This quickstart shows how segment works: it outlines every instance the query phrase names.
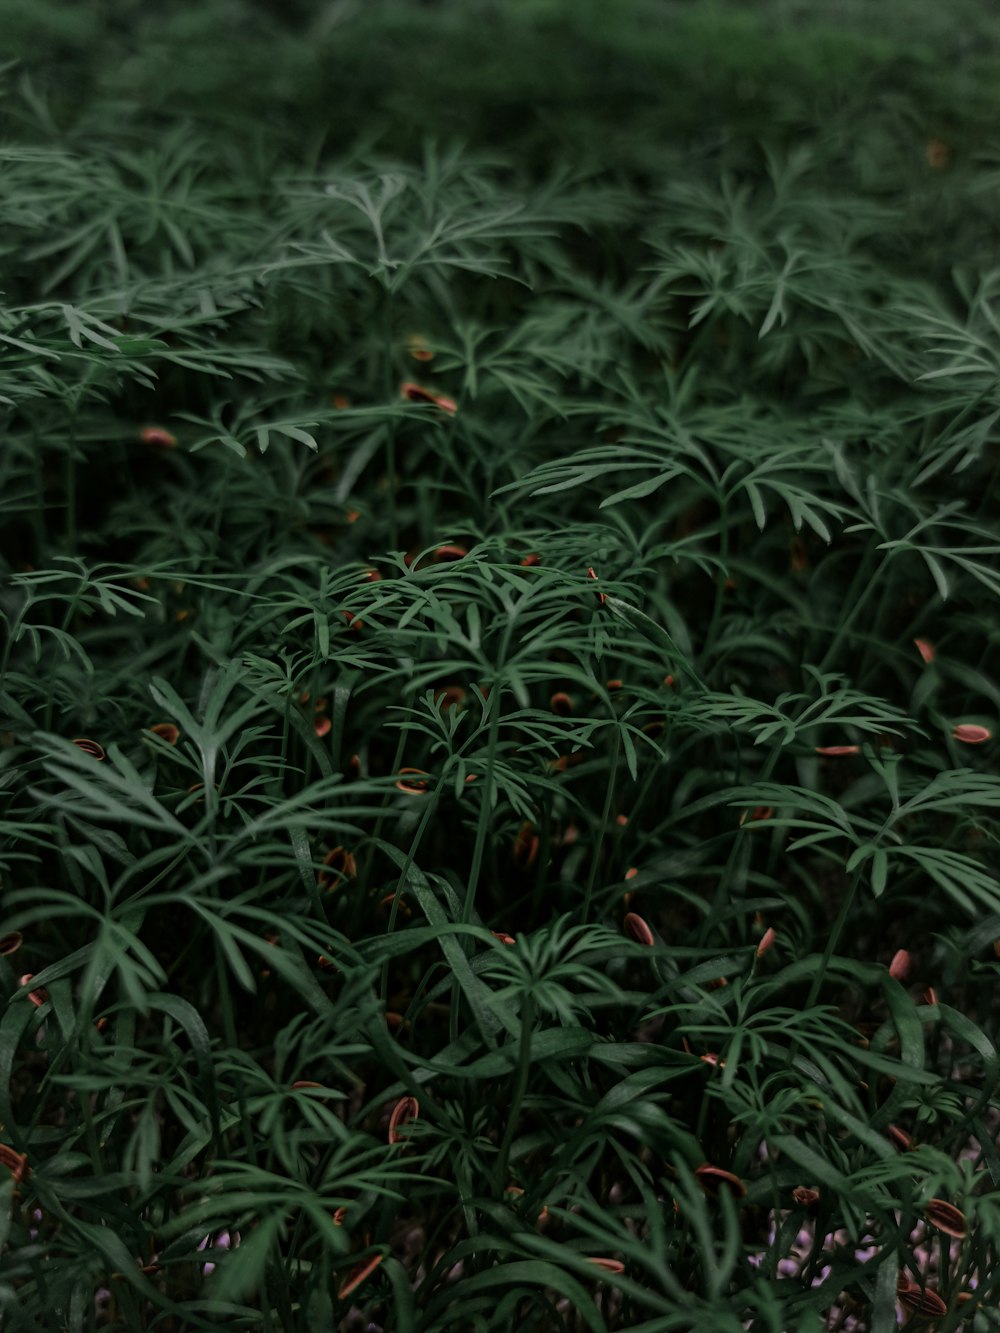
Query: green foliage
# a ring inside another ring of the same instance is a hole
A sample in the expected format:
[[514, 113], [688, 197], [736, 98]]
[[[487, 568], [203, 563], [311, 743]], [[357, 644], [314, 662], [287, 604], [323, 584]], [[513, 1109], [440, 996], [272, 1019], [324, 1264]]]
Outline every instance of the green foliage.
[[10, 62], [0, 72], [0, 1314], [8, 1329], [594, 1330], [883, 1333], [919, 1306], [943, 1330], [996, 1328], [1000, 1233], [996, 724], [998, 323], [994, 208], [997, 39], [978, 7], [888, 3], [878, 41], [855, 2], [817, 19], [797, 4], [389, 3], [0, 3]]

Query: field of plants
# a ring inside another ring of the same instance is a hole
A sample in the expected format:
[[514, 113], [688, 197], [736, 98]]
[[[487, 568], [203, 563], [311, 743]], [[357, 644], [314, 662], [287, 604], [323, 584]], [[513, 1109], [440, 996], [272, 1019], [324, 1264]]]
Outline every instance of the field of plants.
[[810, 6], [795, 0], [162, 0], [0, 0], [0, 1328], [6, 1333], [330, 1333], [949, 1333], [1000, 1330], [1000, 774], [1000, 30], [985, 4], [891, 0]]

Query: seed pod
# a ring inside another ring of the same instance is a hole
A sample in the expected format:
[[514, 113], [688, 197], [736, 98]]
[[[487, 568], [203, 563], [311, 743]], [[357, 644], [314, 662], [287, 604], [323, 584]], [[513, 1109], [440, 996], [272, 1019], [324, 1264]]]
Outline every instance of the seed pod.
[[956, 1206], [941, 1199], [930, 1199], [924, 1212], [928, 1222], [944, 1233], [957, 1239], [963, 1239], [966, 1234], [965, 1216]]
[[765, 932], [757, 946], [756, 955], [759, 958], [772, 947], [775, 941], [776, 935], [773, 927], [769, 927]]
[[[597, 594], [598, 601], [600, 605], [605, 605], [607, 601], [607, 596], [602, 592], [598, 592]], [[591, 580], [598, 581], [598, 576], [593, 568], [593, 567], [588, 567], [588, 576]]]
[[796, 1203], [807, 1208], [811, 1208], [819, 1201], [820, 1195], [819, 1191], [815, 1188], [803, 1186], [798, 1186], [793, 1189], [792, 1194]]
[[77, 745], [82, 751], [90, 755], [99, 761], [103, 761], [106, 758], [104, 748], [97, 742], [91, 739], [85, 738], [75, 738], [72, 743]]
[[435, 562], [450, 562], [457, 561], [464, 558], [468, 555], [468, 551], [466, 547], [456, 544], [446, 544], [436, 549], [434, 553]]
[[521, 559], [519, 563], [521, 567], [529, 568], [538, 566], [541, 562], [541, 557], [536, 553], [529, 553]]
[[391, 892], [380, 898], [378, 906], [386, 914], [390, 913], [396, 904], [396, 911], [405, 919], [410, 919], [412, 911], [402, 893]]
[[989, 741], [992, 737], [991, 731], [985, 727], [975, 724], [960, 724], [955, 726], [952, 732], [952, 737], [956, 740], [966, 744], [981, 744]]
[[[47, 1003], [49, 998], [47, 990], [43, 987], [39, 987], [30, 991], [28, 997], [31, 1003], [36, 1007], [40, 1007]], [[27, 985], [31, 982], [33, 974], [28, 973], [23, 975], [19, 979], [19, 986], [23, 987]]]
[[328, 717], [319, 717], [314, 724], [314, 731], [317, 737], [321, 739], [328, 735], [332, 728], [332, 720]]
[[422, 795], [427, 793], [429, 784], [421, 779], [431, 776], [424, 770], [410, 767], [404, 767], [399, 770], [398, 776], [400, 780], [395, 783], [395, 788], [408, 795]]
[[905, 981], [910, 971], [912, 963], [911, 956], [907, 950], [901, 948], [894, 955], [889, 966], [889, 976], [900, 982]]
[[0, 956], [8, 956], [13, 954], [21, 947], [23, 940], [23, 935], [18, 931], [11, 931], [0, 936]]
[[909, 1150], [912, 1146], [912, 1138], [910, 1134], [897, 1125], [890, 1125], [886, 1130], [886, 1134], [899, 1149], [904, 1151]]
[[26, 1154], [19, 1154], [7, 1145], [0, 1144], [0, 1164], [8, 1169], [12, 1175], [15, 1183], [19, 1183], [30, 1174], [30, 1169], [27, 1164]]
[[386, 1257], [382, 1254], [377, 1254], [371, 1258], [360, 1262], [351, 1270], [338, 1289], [338, 1298], [344, 1300], [376, 1270]]
[[[524, 1190], [520, 1187], [514, 1184], [509, 1184], [505, 1190], [505, 1195], [513, 1196], [515, 1199], [524, 1196]], [[549, 1211], [546, 1205], [543, 1205], [536, 1218], [536, 1224], [543, 1225], [549, 1220]]]
[[404, 382], [401, 386], [401, 396], [408, 401], [413, 402], [426, 403], [436, 406], [442, 411], [453, 416], [457, 411], [457, 404], [451, 399], [443, 395], [439, 395], [430, 390], [412, 382]]
[[410, 355], [416, 360], [422, 362], [430, 362], [434, 357], [434, 352], [430, 347], [427, 340], [421, 333], [409, 334], [406, 340], [406, 345]]
[[151, 426], [143, 429], [140, 434], [140, 439], [142, 443], [162, 448], [174, 448], [177, 444], [177, 438], [167, 430], [159, 427]]
[[913, 641], [924, 663], [930, 665], [935, 659], [935, 650], [932, 644], [926, 639], [918, 638]]
[[532, 865], [537, 857], [540, 841], [534, 827], [530, 822], [525, 822], [521, 827], [514, 841], [513, 850], [513, 858], [516, 866], [520, 869], [527, 869]]
[[418, 1118], [419, 1112], [419, 1102], [413, 1096], [404, 1096], [395, 1105], [390, 1117], [388, 1131], [388, 1144], [393, 1145], [405, 1141], [405, 1136], [398, 1132], [406, 1125]]
[[655, 938], [651, 929], [645, 920], [637, 914], [629, 912], [624, 918], [624, 927], [627, 934], [638, 943], [648, 947], [655, 947]]
[[516, 938], [504, 932], [490, 931], [491, 935], [501, 943], [508, 946], [516, 944]]
[[603, 1257], [596, 1257], [588, 1256], [587, 1261], [591, 1264], [608, 1272], [619, 1274], [625, 1272], [625, 1265], [620, 1261], [614, 1259]]
[[554, 693], [550, 698], [549, 703], [550, 710], [560, 716], [565, 717], [570, 715], [574, 709], [574, 704], [570, 695], [562, 690]]
[[726, 1187], [734, 1198], [743, 1198], [747, 1191], [745, 1185], [741, 1179], [731, 1172], [711, 1164], [706, 1163], [696, 1169], [695, 1174], [705, 1193], [711, 1198], [717, 1198], [721, 1187]]
[[831, 757], [839, 757], [853, 755], [860, 753], [860, 746], [856, 745], [834, 745], [836, 746], [815, 747], [815, 753], [822, 756]]
[[180, 734], [178, 727], [171, 723], [156, 723], [148, 729], [151, 733], [157, 736], [173, 747], [177, 744]]
[[354, 879], [357, 871], [356, 859], [352, 853], [342, 846], [337, 846], [327, 853], [322, 864], [329, 869], [319, 871], [317, 878], [318, 886], [322, 889], [327, 890], [333, 887], [342, 879]]
[[940, 1318], [948, 1313], [947, 1304], [933, 1288], [922, 1287], [903, 1278], [897, 1286], [897, 1297], [903, 1308], [911, 1313], [928, 1318]]

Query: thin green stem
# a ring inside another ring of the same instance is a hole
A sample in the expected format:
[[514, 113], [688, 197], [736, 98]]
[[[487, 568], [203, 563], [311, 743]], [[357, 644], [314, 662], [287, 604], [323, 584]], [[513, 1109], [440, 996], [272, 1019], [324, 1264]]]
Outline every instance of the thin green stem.
[[813, 979], [805, 1006], [807, 1010], [814, 1005], [821, 990], [830, 961], [835, 952], [850, 914], [864, 870], [863, 866], [859, 866], [853, 873], [833, 927], [829, 934], [819, 965]]
[[489, 719], [484, 787], [463, 910], [462, 920], [465, 925], [471, 921], [475, 898], [482, 867], [487, 835], [490, 826], [495, 788], [495, 758], [499, 734], [502, 688], [497, 682], [491, 686], [488, 704], [490, 715]]
[[727, 521], [728, 500], [723, 495], [719, 500], [720, 515], [719, 519], [720, 531], [719, 568], [716, 579], [712, 614], [705, 638], [703, 656], [707, 663], [706, 674], [708, 676], [711, 657], [721, 631], [727, 575], [726, 570], [730, 546], [730, 525]]
[[[389, 805], [393, 797], [392, 789], [386, 791], [382, 803], [382, 808], [376, 821], [372, 838], [367, 851], [363, 868], [358, 877], [359, 884], [369, 884], [377, 841], [381, 838], [384, 823], [389, 811]], [[408, 730], [404, 727], [400, 732], [391, 772], [395, 775], [399, 770], [407, 741]]]
[[[431, 826], [439, 804], [442, 789], [440, 783], [428, 797], [422, 814], [397, 880], [397, 885], [392, 904], [386, 934], [393, 934], [399, 910], [401, 897], [407, 883], [410, 870], [427, 829]], [[380, 997], [384, 1008], [387, 998], [390, 961], [387, 957], [382, 966], [380, 980]]]
[[[398, 530], [396, 484], [396, 431], [394, 419], [390, 417], [386, 423], [386, 516], [390, 550], [398, 547]], [[384, 292], [383, 361], [383, 385], [386, 404], [391, 403], [393, 392], [393, 370], [394, 356], [393, 333], [393, 293], [387, 284]]]
[[534, 997], [529, 993], [525, 995], [521, 1016], [521, 1023], [515, 1079], [504, 1134], [499, 1147], [494, 1177], [498, 1191], [503, 1189], [508, 1173], [510, 1152], [517, 1129], [530, 1072], [532, 1039], [535, 1017]]
[[[751, 831], [744, 826], [739, 824], [735, 830], [728, 858], [718, 881], [710, 910], [704, 917], [699, 933], [698, 942], [699, 947], [704, 947], [713, 924], [717, 921], [724, 906], [730, 899], [744, 896], [743, 885], [735, 893], [731, 881], [739, 857], [743, 850]], [[769, 780], [781, 754], [782, 748], [780, 743], [772, 747], [756, 780], [762, 783]]]
[[77, 423], [76, 412], [70, 414], [65, 468], [66, 510], [66, 533], [67, 549], [70, 554], [75, 552], [77, 544], [77, 481], [76, 458], [76, 435]]
[[589, 921], [593, 892], [600, 865], [602, 851], [613, 804], [621, 742], [621, 732], [616, 728], [614, 734], [604, 803], [597, 835], [590, 860], [590, 865], [582, 907], [582, 918], [584, 922]]
[[[818, 668], [821, 673], [827, 670], [836, 659], [841, 645], [853, 627], [861, 611], [870, 598], [879, 581], [874, 575], [869, 576], [870, 552], [866, 554], [857, 571], [844, 601], [844, 605], [847, 609]], [[880, 568], [886, 563], [884, 558], [880, 563]]]

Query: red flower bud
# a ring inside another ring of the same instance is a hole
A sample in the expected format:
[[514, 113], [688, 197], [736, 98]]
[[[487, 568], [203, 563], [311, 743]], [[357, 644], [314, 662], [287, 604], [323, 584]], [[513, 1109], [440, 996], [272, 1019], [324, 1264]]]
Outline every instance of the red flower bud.
[[981, 744], [992, 739], [992, 733], [986, 727], [974, 724], [960, 724], [955, 726], [952, 732], [952, 738], [965, 744]]
[[900, 982], [904, 981], [909, 973], [912, 962], [911, 955], [904, 949], [900, 949], [895, 953], [889, 966], [889, 973], [891, 977]]
[[142, 443], [162, 448], [174, 448], [177, 444], [177, 438], [168, 431], [159, 427], [146, 427], [139, 433]]
[[628, 913], [624, 920], [624, 926], [627, 934], [638, 943], [648, 947], [655, 947], [655, 938], [651, 929], [645, 920], [640, 916], [634, 913]]

